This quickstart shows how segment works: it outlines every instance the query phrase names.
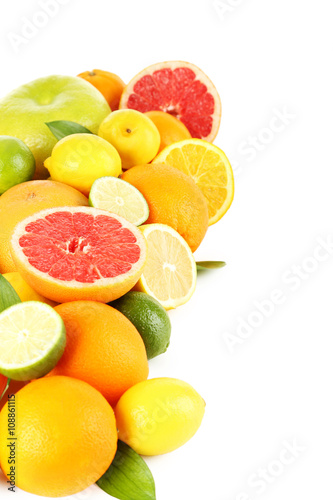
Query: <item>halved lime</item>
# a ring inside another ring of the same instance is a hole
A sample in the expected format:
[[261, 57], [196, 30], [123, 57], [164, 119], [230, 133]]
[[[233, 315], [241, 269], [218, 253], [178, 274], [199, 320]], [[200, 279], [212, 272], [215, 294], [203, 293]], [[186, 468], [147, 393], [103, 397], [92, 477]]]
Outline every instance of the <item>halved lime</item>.
[[13, 305], [0, 313], [0, 373], [14, 380], [25, 381], [41, 377], [53, 369], [64, 352], [66, 341], [65, 325], [59, 314], [49, 305], [34, 300]]
[[114, 213], [123, 217], [135, 225], [138, 226], [144, 223], [149, 218], [149, 208], [145, 199], [138, 189], [127, 182], [116, 177], [108, 176], [97, 179], [93, 184], [89, 196], [89, 203], [92, 207], [108, 211]]

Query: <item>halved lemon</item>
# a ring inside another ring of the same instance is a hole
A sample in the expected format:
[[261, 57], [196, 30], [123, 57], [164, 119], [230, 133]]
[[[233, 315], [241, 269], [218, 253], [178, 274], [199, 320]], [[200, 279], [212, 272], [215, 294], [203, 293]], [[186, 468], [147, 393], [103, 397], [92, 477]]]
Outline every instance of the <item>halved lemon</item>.
[[167, 147], [154, 159], [152, 163], [167, 164], [176, 168], [193, 178], [207, 200], [209, 212], [209, 226], [220, 220], [230, 207], [234, 194], [234, 179], [231, 165], [224, 152], [216, 146], [206, 141], [199, 139], [189, 139], [172, 144]]
[[158, 300], [166, 310], [173, 309], [187, 302], [194, 292], [196, 284], [196, 264], [191, 249], [183, 238], [172, 228], [163, 224], [148, 224], [140, 227], [148, 245], [148, 254], [147, 261], [140, 279], [135, 288], [148, 294]]

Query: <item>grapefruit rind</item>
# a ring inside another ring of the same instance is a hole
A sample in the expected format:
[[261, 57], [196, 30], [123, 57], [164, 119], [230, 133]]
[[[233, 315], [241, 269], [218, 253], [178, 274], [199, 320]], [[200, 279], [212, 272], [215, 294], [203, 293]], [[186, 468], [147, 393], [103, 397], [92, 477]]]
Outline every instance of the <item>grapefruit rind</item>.
[[[195, 290], [197, 274], [195, 260], [189, 246], [182, 236], [172, 228], [164, 224], [155, 223], [141, 226], [140, 229], [145, 237], [148, 245], [147, 269], [147, 276], [143, 273], [140, 278], [134, 289], [138, 291], [144, 292], [156, 299], [167, 310], [173, 309], [186, 303], [192, 296]], [[150, 237], [152, 233], [157, 231], [174, 239], [174, 242], [171, 247], [166, 248], [166, 240], [165, 236], [161, 237], [158, 247], [153, 240], [150, 245]], [[184, 288], [179, 296], [170, 294], [172, 280], [178, 283], [178, 288]], [[170, 262], [170, 256], [172, 259], [172, 251], [179, 260], [183, 251], [183, 259], [180, 263], [181, 272], [177, 272], [177, 267], [174, 262]], [[164, 272], [165, 268], [172, 269], [174, 266], [177, 273], [175, 277], [166, 276]], [[168, 256], [167, 262], [162, 263], [163, 257]], [[158, 269], [158, 261], [161, 265], [161, 269]], [[153, 288], [152, 280], [156, 286]], [[178, 251], [176, 247], [178, 241]], [[152, 279], [148, 278], [148, 273]], [[169, 280], [169, 285], [165, 285]], [[164, 295], [168, 295], [167, 299]]]
[[[222, 218], [231, 206], [234, 195], [234, 178], [232, 168], [228, 159], [224, 152], [216, 146], [200, 139], [190, 139], [175, 143], [167, 147], [153, 160], [152, 164], [167, 164], [179, 170], [193, 178], [205, 197], [207, 201], [209, 212], [209, 226], [214, 224]], [[221, 202], [221, 190], [225, 193]], [[209, 157], [205, 165], [205, 155]], [[200, 158], [200, 150], [203, 154]]]
[[[61, 207], [41, 211], [25, 219], [16, 225], [11, 240], [10, 244], [12, 256], [18, 270], [29, 285], [41, 295], [49, 299], [60, 303], [81, 300], [91, 300], [106, 303], [116, 299], [123, 295], [133, 287], [138, 280], [143, 270], [145, 264], [147, 253], [147, 244], [139, 229], [124, 218], [108, 212], [90, 207]], [[30, 223], [55, 213], [56, 212], [85, 213], [90, 215], [99, 216], [97, 215], [109, 216], [119, 221], [123, 227], [128, 229], [136, 236], [136, 243], [140, 248], [140, 256], [137, 262], [133, 264], [130, 271], [112, 278], [101, 278], [93, 283], [84, 283], [73, 280], [66, 281], [53, 277], [37, 269], [30, 264], [27, 256], [24, 254], [19, 242], [20, 237], [26, 234], [25, 227]]]
[[[139, 73], [128, 83], [123, 92], [120, 100], [119, 109], [128, 109], [128, 102], [130, 95], [134, 94], [134, 87], [138, 81], [140, 81], [145, 75], [151, 75], [156, 71], [164, 69], [169, 69], [173, 71], [179, 68], [187, 68], [193, 71], [196, 75], [196, 81], [198, 80], [206, 86], [208, 92], [214, 97], [214, 111], [212, 115], [212, 127], [210, 133], [204, 137], [200, 137], [209, 142], [213, 142], [218, 133], [220, 125], [222, 112], [222, 106], [220, 97], [213, 83], [207, 75], [197, 66], [191, 63], [183, 61], [168, 61], [154, 64], [146, 68]], [[161, 110], [160, 111], [170, 112], [170, 110], [166, 108], [154, 108], [145, 110], [147, 111]], [[176, 117], [182, 121], [181, 116]]]
[[30, 301], [11, 306], [0, 314], [0, 372], [9, 378], [18, 381], [26, 381], [44, 376], [54, 368], [64, 352], [66, 341], [65, 325], [59, 314], [50, 305], [35, 301]]

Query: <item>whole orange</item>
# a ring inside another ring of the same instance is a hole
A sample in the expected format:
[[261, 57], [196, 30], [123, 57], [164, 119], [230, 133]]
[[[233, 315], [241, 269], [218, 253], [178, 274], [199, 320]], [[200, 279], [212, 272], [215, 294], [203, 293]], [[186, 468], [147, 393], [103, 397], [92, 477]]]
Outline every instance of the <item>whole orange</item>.
[[187, 139], [191, 139], [192, 137], [188, 129], [179, 119], [172, 115], [166, 112], [160, 111], [149, 111], [145, 113], [154, 123], [158, 129], [160, 134], [161, 140], [159, 151], [160, 152], [166, 147], [174, 143]]
[[[9, 452], [15, 460], [15, 484], [20, 488], [30, 493], [50, 497], [68, 496], [79, 492], [96, 482], [110, 466], [117, 449], [117, 432], [114, 412], [103, 396], [95, 389], [85, 382], [69, 377], [53, 377], [35, 380], [24, 387], [5, 405], [0, 414], [0, 464], [4, 473], [11, 479], [8, 460]], [[8, 429], [10, 415], [16, 414], [14, 441]]]
[[148, 362], [145, 348], [142, 338], [134, 326], [122, 313], [108, 305], [91, 301], [74, 301], [56, 306], [55, 310], [59, 313], [65, 323], [67, 338], [67, 342], [64, 354], [55, 368], [48, 375], [66, 375], [86, 381], [102, 393], [113, 407], [125, 391], [137, 383], [147, 379], [148, 375]]
[[88, 71], [81, 73], [77, 76], [84, 79], [93, 85], [96, 89], [100, 91], [107, 101], [112, 111], [117, 110], [119, 106], [119, 101], [125, 86], [125, 84], [121, 78], [115, 74], [110, 72], [97, 69], [92, 70], [94, 71]]
[[19, 184], [6, 191], [0, 198], [0, 272], [4, 273], [16, 271], [16, 267], [11, 256], [9, 245], [11, 235], [16, 224], [25, 218], [43, 209], [55, 207], [68, 206], [88, 206], [88, 199], [81, 193], [75, 189], [59, 182], [43, 180], [36, 180]]
[[149, 206], [150, 213], [146, 224], [157, 223], [162, 223], [168, 225], [176, 230], [186, 241], [193, 252], [198, 248], [206, 233], [208, 226], [208, 209], [206, 201], [202, 193], [193, 180], [193, 179], [179, 170], [167, 165], [157, 164], [135, 166], [122, 175], [122, 179], [128, 182], [134, 186], [143, 194]]

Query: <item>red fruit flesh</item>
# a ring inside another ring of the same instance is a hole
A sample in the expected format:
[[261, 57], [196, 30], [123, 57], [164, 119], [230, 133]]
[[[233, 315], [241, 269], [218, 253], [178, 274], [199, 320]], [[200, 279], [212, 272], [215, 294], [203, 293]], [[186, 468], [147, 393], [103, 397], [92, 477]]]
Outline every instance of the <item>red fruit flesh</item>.
[[82, 283], [94, 283], [102, 278], [113, 278], [130, 271], [132, 267], [140, 258], [140, 248], [136, 243], [136, 237], [130, 230], [122, 226], [121, 222], [109, 215], [93, 215], [81, 212], [73, 213], [65, 211], [59, 211], [29, 223], [25, 228], [25, 234], [20, 237], [19, 244], [24, 254], [28, 259], [31, 266], [38, 270], [62, 281], [74, 281]]

